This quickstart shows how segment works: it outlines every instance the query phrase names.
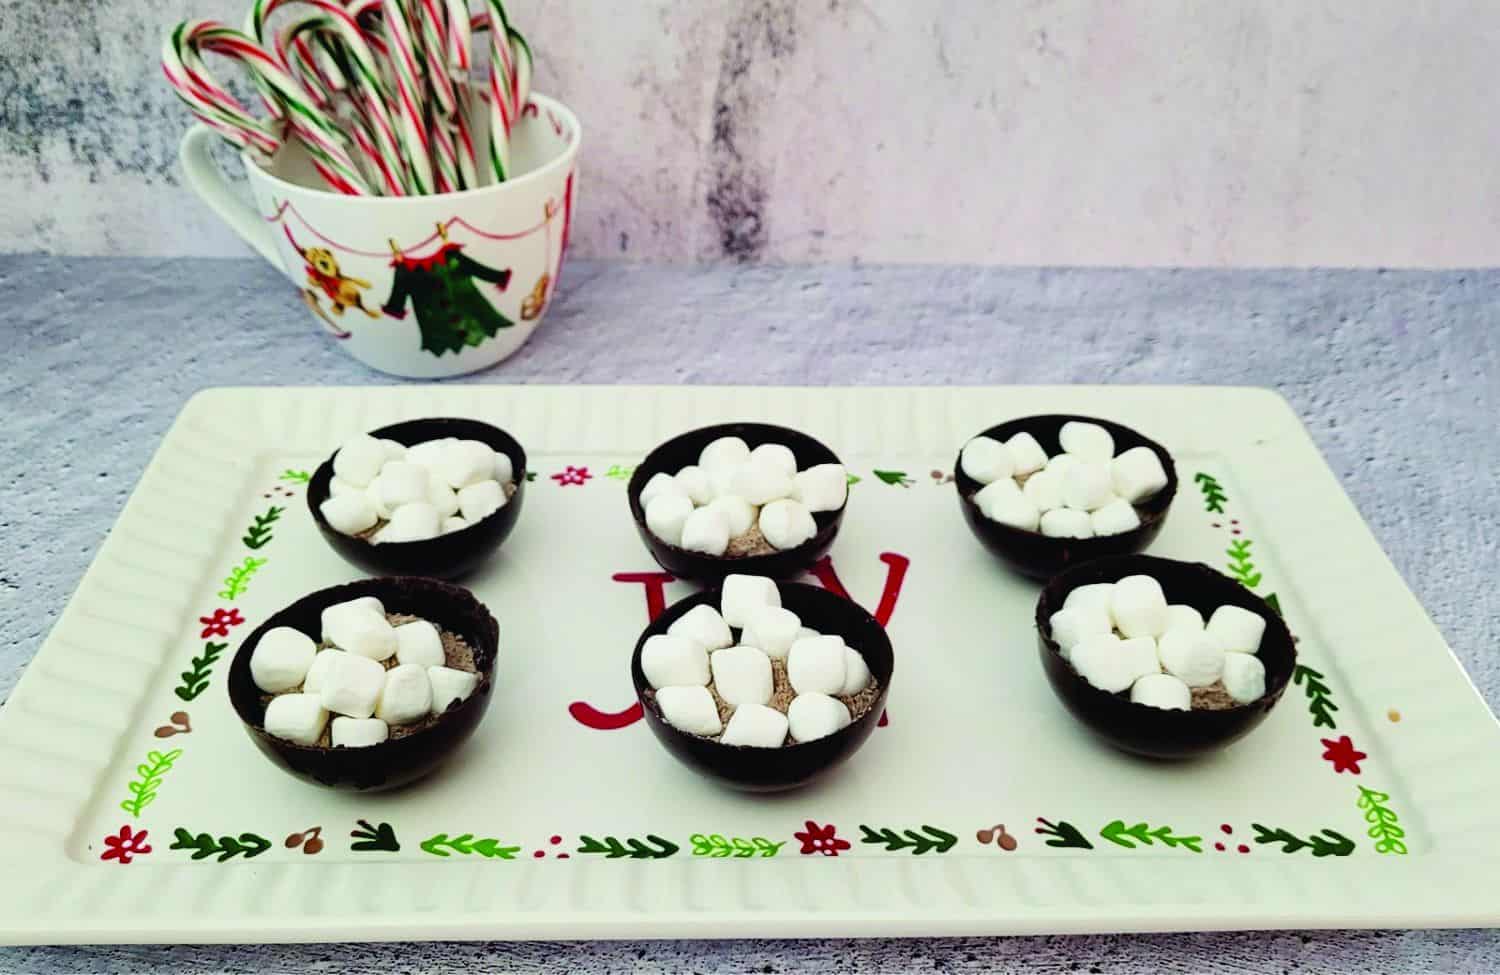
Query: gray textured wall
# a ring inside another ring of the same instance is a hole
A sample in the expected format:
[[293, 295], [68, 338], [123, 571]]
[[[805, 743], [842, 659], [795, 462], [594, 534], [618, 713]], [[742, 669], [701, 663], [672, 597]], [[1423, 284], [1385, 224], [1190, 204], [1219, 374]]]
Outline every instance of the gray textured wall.
[[[1494, 51], [1500, 50], [1500, 5], [1481, 0], [1222, 0], [933, 0], [635, 0], [513, 0], [511, 13], [538, 50], [537, 87], [572, 104], [587, 128], [576, 242], [578, 256], [683, 261], [710, 259], [1053, 264], [1477, 266], [1500, 258], [1499, 128], [1493, 124]], [[179, 185], [174, 144], [188, 122], [156, 67], [161, 35], [187, 15], [242, 20], [247, 0], [0, 0], [0, 250], [83, 254], [240, 255], [247, 251]]]

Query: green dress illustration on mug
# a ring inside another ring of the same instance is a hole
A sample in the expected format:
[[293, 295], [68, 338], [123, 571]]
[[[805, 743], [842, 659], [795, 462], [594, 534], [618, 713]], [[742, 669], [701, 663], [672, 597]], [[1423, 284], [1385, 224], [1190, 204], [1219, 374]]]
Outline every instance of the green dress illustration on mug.
[[402, 255], [392, 241], [394, 276], [391, 295], [382, 309], [385, 315], [404, 320], [409, 302], [421, 332], [421, 348], [437, 356], [479, 345], [502, 329], [512, 327], [514, 323], [498, 311], [478, 290], [477, 281], [489, 282], [504, 291], [511, 277], [511, 269], [495, 269], [473, 260], [462, 252], [462, 245], [448, 242], [437, 251], [427, 257], [415, 258]]

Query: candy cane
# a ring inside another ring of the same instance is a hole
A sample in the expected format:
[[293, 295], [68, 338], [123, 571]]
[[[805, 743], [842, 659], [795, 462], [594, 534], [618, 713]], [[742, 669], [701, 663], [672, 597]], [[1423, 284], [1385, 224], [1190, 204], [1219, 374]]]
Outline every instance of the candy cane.
[[429, 193], [434, 185], [430, 146], [425, 119], [425, 91], [420, 82], [421, 71], [407, 16], [402, 0], [383, 0], [385, 34], [390, 51], [389, 61], [396, 83], [396, 118], [400, 128], [404, 153], [408, 166], [408, 186], [415, 194]]
[[513, 53], [508, 36], [508, 24], [501, 0], [486, 0], [489, 11], [489, 50], [491, 60], [489, 78], [489, 104], [490, 128], [488, 149], [489, 161], [495, 182], [503, 182], [509, 175], [511, 158], [510, 137], [514, 114], [514, 94]]

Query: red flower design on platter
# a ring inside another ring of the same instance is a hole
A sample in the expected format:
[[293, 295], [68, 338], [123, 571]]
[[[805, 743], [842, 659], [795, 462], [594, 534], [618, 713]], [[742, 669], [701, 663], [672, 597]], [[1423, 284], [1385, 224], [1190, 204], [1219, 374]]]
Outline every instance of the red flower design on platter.
[[1367, 754], [1355, 748], [1351, 739], [1346, 735], [1335, 740], [1322, 738], [1322, 743], [1326, 748], [1322, 757], [1332, 763], [1336, 773], [1349, 772], [1360, 775], [1359, 762], [1367, 758]]
[[587, 467], [577, 467], [570, 465], [563, 471], [551, 475], [552, 479], [558, 482], [560, 486], [577, 485], [584, 485], [592, 476]]
[[837, 856], [840, 851], [850, 849], [851, 845], [848, 841], [837, 837], [835, 825], [821, 826], [810, 820], [806, 822], [806, 832], [795, 832], [794, 837], [802, 843], [801, 853], [805, 855], [820, 853], [825, 856]]
[[205, 625], [200, 635], [202, 639], [206, 639], [212, 636], [227, 637], [229, 628], [244, 623], [244, 619], [236, 608], [227, 609], [216, 609], [211, 616], [199, 617], [199, 621]]
[[130, 825], [123, 825], [118, 834], [105, 836], [103, 841], [106, 848], [100, 855], [101, 860], [117, 860], [122, 864], [130, 864], [133, 856], [149, 854], [152, 850], [151, 846], [145, 842], [149, 831], [143, 829], [135, 832]]

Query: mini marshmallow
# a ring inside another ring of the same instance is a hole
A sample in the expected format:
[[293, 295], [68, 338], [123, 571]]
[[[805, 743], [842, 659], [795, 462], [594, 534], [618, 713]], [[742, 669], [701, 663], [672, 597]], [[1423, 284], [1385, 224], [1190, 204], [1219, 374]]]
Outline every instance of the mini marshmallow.
[[846, 696], [857, 694], [867, 686], [871, 678], [871, 673], [865, 660], [861, 654], [852, 648], [845, 646], [845, 680], [839, 694]]
[[456, 443], [457, 439], [449, 437], [426, 441], [408, 447], [404, 459], [411, 463], [415, 463], [428, 468], [430, 472], [435, 473], [443, 455], [450, 445]]
[[347, 493], [330, 497], [320, 504], [319, 509], [324, 518], [333, 529], [345, 535], [356, 535], [374, 526], [378, 519], [375, 509], [365, 496], [362, 490], [357, 493]]
[[457, 490], [457, 499], [460, 511], [465, 520], [472, 524], [487, 517], [505, 506], [508, 500], [499, 483], [493, 480], [482, 480]]
[[469, 527], [470, 523], [461, 516], [455, 515], [443, 519], [441, 530], [441, 534], [449, 534]]
[[1114, 587], [1113, 583], [1100, 583], [1076, 587], [1067, 594], [1063, 604], [1063, 609], [1086, 608], [1097, 609], [1113, 622], [1110, 609]]
[[333, 658], [346, 652], [335, 648], [328, 648], [317, 652], [301, 686], [304, 693], [316, 693], [320, 691], [329, 666], [333, 663]]
[[784, 608], [767, 606], [756, 609], [751, 615], [742, 635], [742, 643], [758, 648], [771, 658], [785, 658], [802, 629], [800, 621], [796, 614]]
[[836, 694], [841, 692], [846, 678], [845, 646], [841, 638], [834, 636], [820, 636], [815, 638], [798, 639], [792, 645], [788, 653], [786, 665], [789, 682], [797, 694]]
[[433, 714], [441, 714], [449, 710], [452, 704], [465, 700], [472, 694], [478, 684], [479, 678], [477, 674], [458, 669], [445, 667], [428, 667], [427, 672], [431, 687], [432, 699], [431, 705]]
[[363, 496], [376, 513], [379, 519], [384, 520], [390, 517], [391, 511], [385, 504], [379, 487], [377, 474], [376, 480], [372, 480], [370, 484], [361, 490]]
[[750, 452], [748, 462], [752, 464], [766, 464], [781, 471], [789, 477], [795, 475], [798, 469], [797, 462], [794, 454], [790, 448], [782, 444], [776, 443], [766, 443], [753, 448]]
[[821, 636], [822, 634], [814, 629], [804, 626], [798, 630], [798, 639]]
[[691, 609], [668, 627], [667, 634], [689, 640], [711, 651], [728, 647], [733, 644], [733, 638], [729, 627], [717, 610], [706, 604], [701, 604]]
[[738, 437], [729, 436], [716, 439], [703, 448], [698, 459], [698, 466], [710, 471], [722, 469], [736, 468], [746, 463], [749, 459], [751, 451], [745, 441]]
[[292, 689], [303, 683], [316, 655], [316, 643], [305, 634], [290, 627], [281, 626], [270, 629], [261, 638], [251, 655], [249, 666], [254, 684], [264, 692], [273, 694]]
[[774, 580], [764, 577], [741, 574], [730, 574], [723, 579], [720, 611], [724, 620], [730, 627], [744, 627], [757, 608], [764, 606], [781, 606], [780, 594]]
[[789, 724], [787, 716], [775, 709], [764, 705], [748, 704], [737, 708], [728, 721], [720, 740], [720, 744], [748, 747], [774, 748], [783, 745], [788, 732]]
[[727, 549], [730, 537], [728, 517], [722, 510], [705, 507], [693, 510], [684, 521], [680, 546], [686, 550], [721, 557]]
[[1038, 441], [1029, 433], [1023, 431], [1016, 434], [1003, 443], [1014, 461], [1012, 476], [1018, 477], [1042, 470], [1047, 464], [1047, 454]]
[[1136, 662], [1128, 654], [1121, 652], [1122, 641], [1112, 635], [1087, 637], [1072, 650], [1069, 660], [1076, 671], [1090, 684], [1109, 693], [1118, 693], [1127, 689], [1142, 675], [1137, 672]]
[[386, 508], [393, 511], [400, 506], [418, 501], [429, 501], [429, 484], [431, 477], [427, 469], [419, 465], [403, 461], [391, 461], [386, 463], [374, 481], [382, 501]]
[[976, 492], [973, 498], [983, 515], [991, 520], [1027, 531], [1037, 531], [1040, 519], [1041, 511], [1010, 478], [1006, 478], [993, 482]]
[[405, 724], [413, 722], [427, 715], [431, 708], [432, 690], [426, 667], [413, 663], [403, 663], [385, 672], [384, 684], [375, 711], [375, 716], [389, 724]]
[[713, 697], [706, 687], [665, 687], [656, 692], [656, 702], [666, 722], [679, 730], [692, 734], [709, 736], [719, 734], [723, 729]]
[[706, 686], [711, 678], [709, 656], [703, 645], [685, 637], [668, 634], [659, 634], [648, 637], [642, 648], [641, 659], [642, 670], [647, 681], [655, 689], [673, 686]]
[[367, 718], [363, 719], [340, 716], [332, 720], [330, 733], [332, 745], [336, 747], [367, 747], [381, 743], [389, 739], [389, 727], [386, 722], [377, 718]]
[[1110, 612], [1116, 626], [1125, 638], [1158, 637], [1166, 631], [1167, 604], [1160, 585], [1154, 578], [1144, 575], [1133, 575], [1121, 579], [1115, 583], [1111, 596]]
[[1146, 675], [1160, 673], [1162, 669], [1158, 655], [1157, 642], [1149, 637], [1121, 640], [1117, 651], [1127, 660], [1132, 676], [1132, 681]]
[[721, 512], [727, 520], [731, 538], [744, 534], [756, 521], [758, 513], [756, 508], [742, 498], [732, 495], [722, 495], [715, 498], [707, 504], [707, 508]]
[[505, 452], [498, 450], [493, 450], [494, 458], [491, 476], [499, 483], [503, 485], [513, 482], [515, 478], [512, 459]]
[[1064, 507], [1062, 493], [1062, 475], [1050, 468], [1045, 468], [1034, 473], [1027, 478], [1023, 486], [1023, 494], [1035, 504], [1041, 512], [1046, 512]]
[[1094, 536], [1093, 523], [1089, 513], [1068, 508], [1059, 508], [1041, 513], [1039, 525], [1043, 535], [1059, 538], [1089, 538]]
[[269, 734], [303, 745], [317, 745], [329, 718], [329, 712], [321, 705], [319, 695], [304, 693], [291, 693], [274, 696], [265, 708], [263, 726]]
[[703, 468], [707, 473], [711, 491], [714, 497], [735, 496], [732, 483], [741, 465], [727, 467], [715, 468]]
[[333, 642], [329, 634], [330, 628], [337, 625], [337, 618], [343, 615], [361, 611], [385, 617], [385, 609], [380, 599], [374, 596], [364, 596], [325, 607], [320, 614], [320, 632], [324, 641]]
[[351, 717], [367, 718], [373, 715], [385, 684], [386, 671], [379, 662], [353, 653], [347, 653], [332, 659], [324, 675], [319, 695], [323, 708], [331, 712]]
[[1202, 616], [1196, 609], [1190, 606], [1181, 604], [1169, 604], [1167, 608], [1167, 625], [1166, 632], [1170, 633], [1175, 630], [1182, 630], [1194, 632], [1203, 632], [1205, 625]]
[[457, 493], [447, 485], [430, 476], [428, 477], [429, 489], [427, 499], [437, 512], [440, 518], [446, 519], [457, 515], [460, 509], [460, 505]]
[[345, 442], [333, 458], [333, 472], [342, 480], [356, 487], [365, 488], [375, 478], [388, 459], [385, 448], [380, 441], [365, 434], [360, 434]]
[[783, 498], [767, 504], [759, 512], [758, 525], [762, 534], [770, 545], [779, 551], [792, 549], [812, 539], [817, 533], [818, 527], [811, 513], [801, 502]]
[[1059, 487], [1062, 482], [1062, 478], [1075, 466], [1081, 462], [1079, 458], [1070, 454], [1062, 453], [1049, 458], [1045, 469], [1057, 476]]
[[1092, 423], [1077, 421], [1070, 421], [1063, 424], [1059, 434], [1059, 441], [1063, 451], [1077, 457], [1081, 460], [1108, 464], [1115, 454], [1113, 436], [1103, 427]]
[[344, 651], [376, 661], [386, 660], [397, 652], [399, 645], [395, 631], [382, 612], [377, 612], [367, 603], [347, 603], [324, 610], [322, 617], [322, 636], [324, 641]]
[[1151, 497], [1167, 485], [1168, 476], [1157, 454], [1148, 447], [1140, 446], [1125, 451], [1110, 462], [1114, 493], [1132, 503], [1137, 503]]
[[394, 627], [398, 645], [396, 657], [400, 665], [416, 664], [422, 667], [439, 666], [445, 664], [445, 655], [439, 631], [431, 622], [418, 619]]
[[1225, 651], [1253, 654], [1257, 652], [1266, 628], [1266, 620], [1258, 614], [1235, 605], [1223, 605], [1214, 611], [1206, 625], [1206, 631], [1218, 646]]
[[455, 440], [445, 446], [438, 459], [434, 474], [456, 491], [480, 481], [492, 478], [495, 464], [494, 451], [488, 444], [474, 440]]
[[645, 507], [645, 521], [652, 535], [668, 545], [681, 546], [684, 524], [695, 511], [692, 501], [683, 494], [671, 492], [659, 492]]
[[709, 657], [714, 686], [720, 698], [732, 707], [750, 704], [766, 705], [769, 701], [773, 690], [772, 670], [769, 657], [761, 650], [751, 646], [737, 646], [716, 651]]
[[1191, 710], [1191, 691], [1187, 684], [1172, 675], [1156, 673], [1140, 677], [1131, 687], [1130, 700], [1135, 703], [1166, 710]]
[[330, 478], [329, 487], [330, 495], [335, 497], [349, 494], [362, 493], [364, 489], [334, 476]]
[[392, 511], [388, 523], [373, 537], [376, 543], [396, 543], [420, 541], [436, 537], [440, 532], [440, 521], [436, 509], [426, 500], [403, 505]]
[[1206, 633], [1189, 629], [1167, 630], [1158, 640], [1158, 655], [1166, 672], [1175, 676], [1191, 687], [1205, 687], [1220, 679], [1225, 667], [1225, 652], [1217, 647]]
[[811, 512], [835, 511], [845, 506], [848, 494], [848, 477], [846, 469], [840, 463], [819, 464], [794, 475], [795, 497]]
[[1069, 658], [1072, 651], [1082, 641], [1094, 637], [1112, 635], [1112, 622], [1108, 613], [1092, 605], [1078, 605], [1070, 608], [1066, 607], [1052, 615], [1049, 621], [1052, 637], [1058, 644], [1065, 659]]
[[1069, 508], [1090, 512], [1103, 507], [1114, 499], [1110, 470], [1106, 463], [1080, 462], [1071, 467], [1064, 475], [1061, 486], [1064, 504]]
[[1266, 688], [1266, 675], [1264, 666], [1258, 657], [1245, 653], [1232, 652], [1226, 654], [1222, 679], [1225, 689], [1237, 703], [1247, 704], [1257, 700], [1264, 696]]
[[735, 470], [729, 481], [730, 493], [740, 496], [753, 505], [764, 505], [770, 502], [791, 497], [795, 489], [792, 476], [769, 463], [752, 463], [744, 465]]
[[695, 505], [705, 505], [712, 501], [715, 495], [707, 474], [703, 469], [695, 465], [690, 465], [681, 469], [675, 476], [676, 483]]
[[1139, 516], [1134, 507], [1123, 498], [1115, 498], [1089, 515], [1092, 528], [1095, 534], [1101, 536], [1114, 535], [1133, 530], [1141, 524]]
[[1011, 477], [1015, 468], [1015, 461], [1005, 444], [990, 437], [981, 435], [970, 440], [963, 447], [960, 454], [960, 467], [963, 473], [983, 485], [987, 485], [998, 480]]
[[807, 742], [828, 736], [848, 726], [851, 722], [851, 716], [846, 706], [834, 697], [819, 693], [802, 693], [793, 699], [788, 709], [788, 722], [790, 735], [798, 742]]
[[639, 495], [639, 501], [643, 509], [649, 506], [652, 500], [659, 496], [666, 494], [678, 495], [687, 498], [687, 493], [671, 474], [660, 472], [651, 476], [643, 487]]
[[388, 461], [399, 461], [404, 459], [407, 448], [402, 444], [394, 440], [383, 438], [378, 438], [378, 441], [385, 450]]

